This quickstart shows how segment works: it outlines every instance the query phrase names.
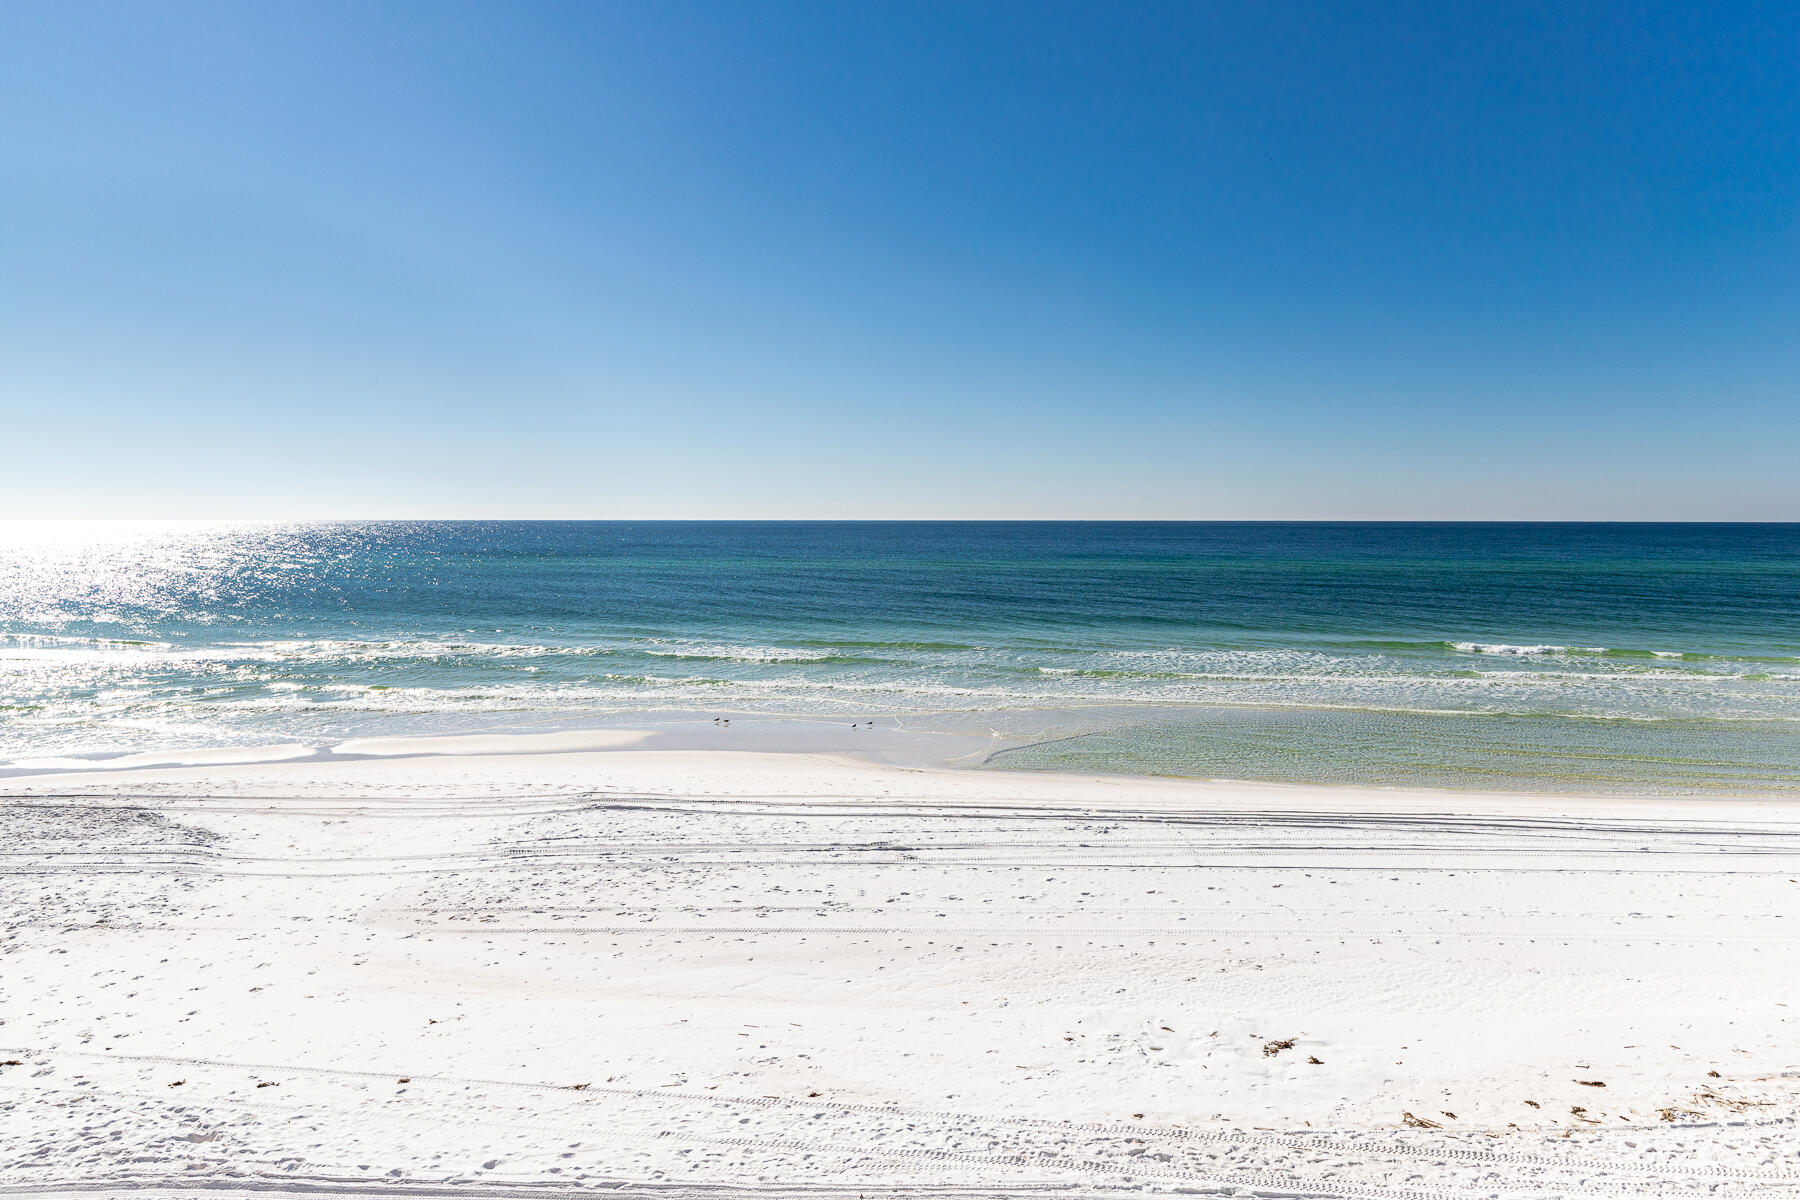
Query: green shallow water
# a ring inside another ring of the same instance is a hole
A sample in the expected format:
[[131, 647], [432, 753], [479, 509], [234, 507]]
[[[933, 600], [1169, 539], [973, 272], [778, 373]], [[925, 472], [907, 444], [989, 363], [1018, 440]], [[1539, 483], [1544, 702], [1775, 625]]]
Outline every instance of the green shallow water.
[[1155, 714], [1113, 714], [1102, 727], [998, 751], [986, 760], [991, 767], [1302, 783], [1572, 793], [1800, 796], [1800, 728], [1790, 721], [1632, 720], [1454, 713], [1406, 713], [1295, 709], [1189, 709]]

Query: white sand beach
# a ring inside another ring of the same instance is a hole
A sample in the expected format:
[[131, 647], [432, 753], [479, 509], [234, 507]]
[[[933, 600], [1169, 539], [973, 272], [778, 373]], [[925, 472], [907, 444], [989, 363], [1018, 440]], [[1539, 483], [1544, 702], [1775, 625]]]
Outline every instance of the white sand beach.
[[0, 783], [0, 1195], [169, 1193], [758, 1196], [1197, 1194], [1348, 1197], [1750, 1196], [1800, 1193], [1800, 809], [1781, 801], [1596, 799], [1264, 786], [892, 766], [844, 754], [647, 747], [635, 732], [520, 741], [380, 742], [342, 754], [19, 775]]

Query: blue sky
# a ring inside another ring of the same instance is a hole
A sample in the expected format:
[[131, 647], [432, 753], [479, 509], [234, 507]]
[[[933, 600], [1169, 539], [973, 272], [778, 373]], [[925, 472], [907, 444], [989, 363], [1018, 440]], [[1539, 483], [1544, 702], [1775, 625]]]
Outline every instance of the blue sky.
[[8, 3], [0, 12], [0, 513], [19, 516], [979, 517], [1800, 519], [1800, 9], [1793, 5], [912, 3], [160, 4]]

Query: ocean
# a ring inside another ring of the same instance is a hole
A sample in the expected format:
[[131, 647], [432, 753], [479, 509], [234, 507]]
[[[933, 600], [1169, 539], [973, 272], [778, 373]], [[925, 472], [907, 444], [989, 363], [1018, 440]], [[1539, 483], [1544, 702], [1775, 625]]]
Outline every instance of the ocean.
[[298, 741], [323, 747], [351, 737], [756, 718], [881, 721], [907, 728], [992, 734], [991, 766], [1286, 781], [1598, 792], [1800, 794], [1800, 524], [374, 522], [283, 524], [26, 523], [0, 526], [0, 767], [141, 751]]

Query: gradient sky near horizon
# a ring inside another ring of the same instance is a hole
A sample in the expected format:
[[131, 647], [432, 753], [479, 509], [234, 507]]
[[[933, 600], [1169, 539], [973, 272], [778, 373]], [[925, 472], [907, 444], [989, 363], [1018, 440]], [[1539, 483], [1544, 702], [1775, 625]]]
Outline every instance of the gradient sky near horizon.
[[1783, 4], [621, 3], [75, 3], [0, 6], [0, 515], [24, 517], [958, 517], [1800, 519], [1800, 5]]

